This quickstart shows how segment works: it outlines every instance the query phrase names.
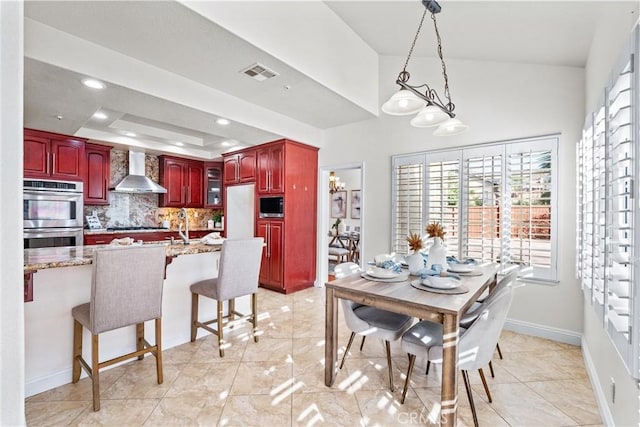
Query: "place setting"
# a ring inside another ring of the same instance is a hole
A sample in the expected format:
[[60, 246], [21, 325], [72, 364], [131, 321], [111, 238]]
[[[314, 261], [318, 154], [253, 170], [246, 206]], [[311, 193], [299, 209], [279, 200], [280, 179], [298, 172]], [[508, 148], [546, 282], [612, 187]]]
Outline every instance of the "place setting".
[[448, 294], [464, 294], [470, 290], [462, 284], [459, 277], [451, 276], [429, 275], [424, 278], [417, 279], [410, 282], [411, 286], [418, 289], [435, 293]]
[[409, 276], [409, 272], [400, 268], [389, 268], [373, 266], [368, 266], [366, 270], [361, 273], [361, 277], [370, 280], [374, 281], [390, 283], [397, 282], [402, 282], [408, 280]]

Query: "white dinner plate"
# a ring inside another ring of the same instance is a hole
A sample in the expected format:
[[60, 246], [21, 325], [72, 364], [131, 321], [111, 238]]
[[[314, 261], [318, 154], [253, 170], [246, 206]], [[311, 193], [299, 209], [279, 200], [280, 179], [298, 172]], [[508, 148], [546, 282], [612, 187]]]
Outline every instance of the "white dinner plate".
[[383, 279], [386, 279], [398, 277], [401, 274], [391, 270], [383, 268], [373, 266], [366, 269], [366, 274], [372, 277]]
[[460, 284], [459, 280], [451, 277], [429, 276], [422, 280], [422, 284], [426, 286], [438, 289], [452, 289], [456, 288]]
[[464, 264], [450, 264], [448, 267], [448, 271], [456, 273], [468, 273], [473, 272], [475, 268], [471, 266]]

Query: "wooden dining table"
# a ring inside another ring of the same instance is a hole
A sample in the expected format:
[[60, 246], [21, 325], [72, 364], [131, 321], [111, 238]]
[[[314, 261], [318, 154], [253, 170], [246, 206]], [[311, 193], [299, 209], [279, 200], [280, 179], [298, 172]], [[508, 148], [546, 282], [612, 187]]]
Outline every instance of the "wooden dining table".
[[332, 387], [337, 376], [338, 324], [338, 298], [347, 299], [359, 303], [443, 324], [443, 353], [441, 399], [441, 426], [455, 426], [457, 418], [457, 388], [459, 325], [459, 319], [482, 294], [485, 290], [493, 288], [497, 282], [497, 267], [494, 263], [478, 267], [483, 274], [475, 276], [461, 276], [461, 284], [470, 290], [462, 294], [441, 294], [414, 288], [410, 282], [421, 278], [410, 275], [407, 281], [388, 283], [363, 278], [359, 273], [331, 281], [326, 283], [325, 375], [325, 386]]

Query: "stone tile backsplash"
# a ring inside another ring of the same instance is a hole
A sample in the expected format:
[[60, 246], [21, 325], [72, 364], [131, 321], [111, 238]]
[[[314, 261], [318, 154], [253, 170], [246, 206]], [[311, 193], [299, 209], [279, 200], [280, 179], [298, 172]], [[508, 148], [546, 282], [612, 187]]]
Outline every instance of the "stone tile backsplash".
[[[159, 194], [151, 194], [118, 193], [111, 190], [108, 194], [109, 205], [88, 205], [84, 207], [85, 215], [90, 215], [95, 211], [103, 227], [144, 226], [152, 227], [161, 226], [163, 220], [168, 219], [170, 223], [170, 229], [178, 229], [178, 208], [158, 208]], [[113, 149], [111, 153], [110, 168], [111, 166], [110, 189], [116, 186], [128, 173], [128, 151]], [[215, 209], [192, 209], [187, 209], [189, 217], [189, 225], [191, 229], [206, 229], [208, 220], [212, 218]], [[148, 154], [145, 157], [145, 167], [146, 175], [156, 182], [159, 182], [159, 161], [157, 156]]]

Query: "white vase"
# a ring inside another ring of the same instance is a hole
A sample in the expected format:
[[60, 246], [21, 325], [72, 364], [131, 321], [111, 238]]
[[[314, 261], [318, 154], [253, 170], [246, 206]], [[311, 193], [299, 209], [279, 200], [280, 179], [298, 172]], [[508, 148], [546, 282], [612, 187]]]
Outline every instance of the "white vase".
[[412, 254], [404, 257], [408, 265], [408, 269], [410, 274], [414, 275], [418, 274], [418, 271], [424, 268], [424, 259], [422, 255], [418, 250]]
[[437, 237], [434, 237], [434, 242], [429, 251], [426, 269], [431, 269], [432, 265], [439, 264], [443, 270], [447, 268], [447, 264], [446, 257], [447, 250], [441, 238]]

